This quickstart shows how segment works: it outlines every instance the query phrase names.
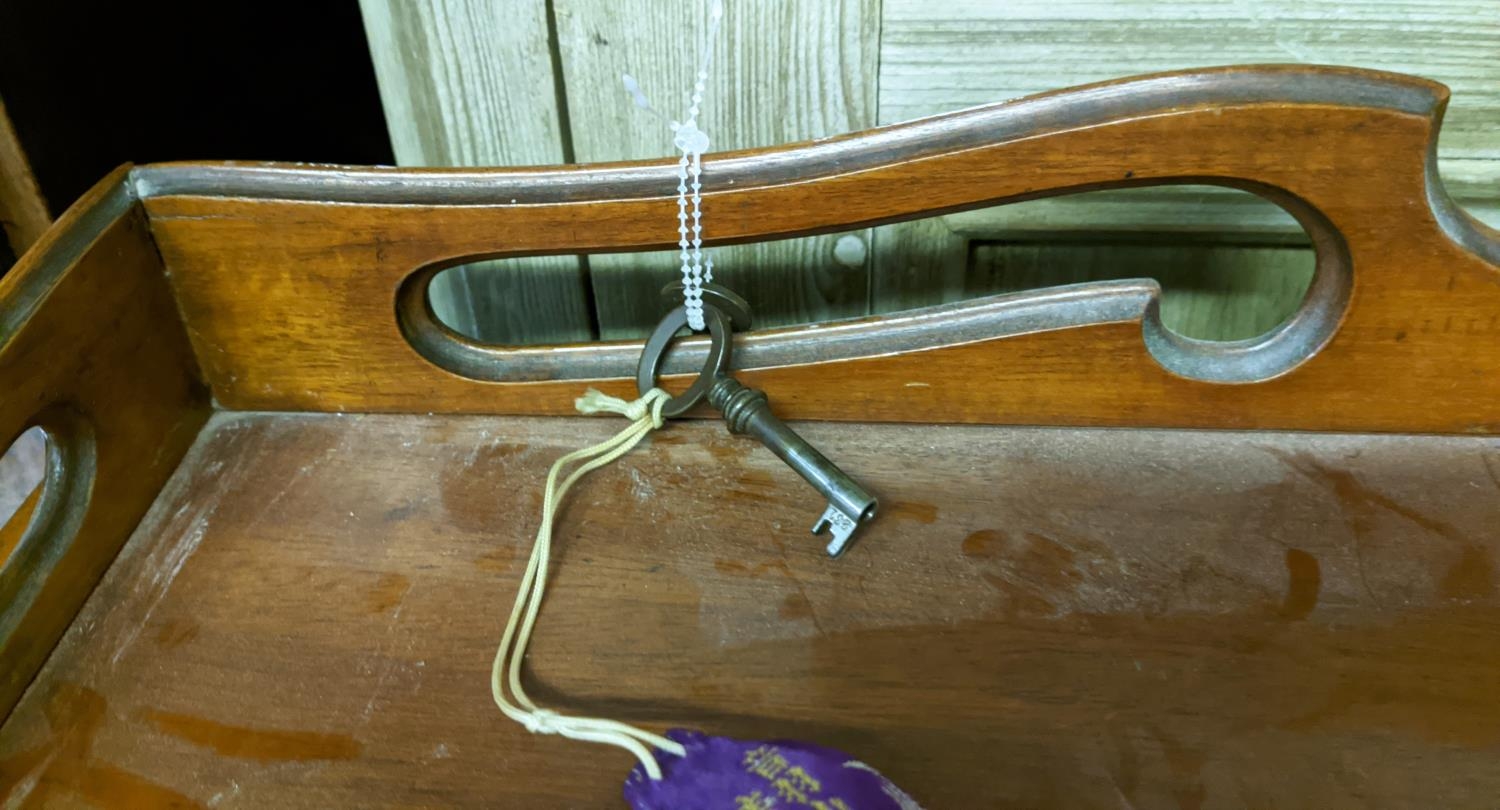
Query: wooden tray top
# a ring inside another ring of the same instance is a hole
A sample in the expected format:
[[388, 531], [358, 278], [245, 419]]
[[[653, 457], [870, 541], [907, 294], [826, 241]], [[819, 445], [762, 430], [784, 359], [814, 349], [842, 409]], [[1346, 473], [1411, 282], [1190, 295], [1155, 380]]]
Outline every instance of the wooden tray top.
[[[806, 530], [823, 504], [772, 454], [711, 420], [677, 422], [580, 486], [560, 515], [554, 577], [526, 673], [533, 695], [557, 709], [747, 737], [794, 736], [848, 749], [932, 807], [1491, 807], [1500, 792], [1500, 593], [1500, 439], [1500, 237], [1449, 202], [1431, 159], [1447, 91], [1421, 79], [1332, 68], [1252, 67], [1167, 74], [1087, 87], [823, 141], [706, 159], [705, 192], [720, 243], [824, 232], [1081, 190], [1159, 183], [1214, 183], [1254, 191], [1291, 211], [1313, 239], [1318, 268], [1301, 309], [1266, 336], [1230, 344], [1187, 340], [1162, 326], [1152, 280], [1076, 285], [853, 321], [737, 335], [735, 364], [791, 420], [816, 444], [880, 495], [884, 512], [845, 558], [830, 562]], [[565, 415], [586, 386], [630, 396], [637, 342], [520, 348], [473, 343], [434, 321], [425, 285], [440, 268], [481, 257], [660, 248], [673, 242], [672, 162], [459, 172], [207, 163], [122, 168], [72, 208], [0, 283], [0, 443], [38, 424], [50, 437], [46, 484], [0, 539], [17, 545], [0, 570], [0, 803], [8, 807], [617, 807], [628, 754], [524, 732], [490, 703], [488, 669], [538, 521], [541, 481], [552, 460], [623, 426]], [[687, 339], [671, 370], [694, 369], [706, 347]]]

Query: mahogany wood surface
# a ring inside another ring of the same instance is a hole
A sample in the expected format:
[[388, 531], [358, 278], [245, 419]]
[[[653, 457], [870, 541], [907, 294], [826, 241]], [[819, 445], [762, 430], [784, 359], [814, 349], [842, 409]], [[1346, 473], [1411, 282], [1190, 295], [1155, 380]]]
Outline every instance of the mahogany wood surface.
[[[807, 530], [824, 505], [771, 453], [709, 421], [676, 423], [579, 487], [559, 519], [554, 576], [526, 673], [532, 694], [556, 708], [745, 737], [795, 736], [847, 749], [885, 772], [929, 807], [1489, 807], [1500, 793], [1496, 557], [1500, 550], [1500, 440], [1481, 435], [1500, 430], [1500, 248], [1495, 235], [1450, 206], [1430, 167], [1445, 90], [1417, 79], [1322, 68], [1242, 68], [1164, 75], [1075, 90], [847, 137], [708, 160], [708, 206], [720, 242], [820, 232], [1072, 190], [1164, 182], [1218, 182], [1257, 190], [1296, 211], [1320, 248], [1318, 275], [1299, 315], [1259, 342], [1211, 346], [1176, 343], [1159, 332], [1149, 283], [1114, 283], [1001, 300], [1009, 333], [941, 332], [932, 313], [744, 336], [747, 372], [784, 416], [860, 422], [799, 424], [808, 439], [882, 497], [882, 513], [846, 557], [830, 562]], [[1, 714], [0, 805], [23, 807], [616, 806], [629, 757], [609, 749], [526, 734], [491, 706], [488, 668], [537, 523], [542, 477], [555, 457], [618, 431], [621, 421], [513, 415], [566, 413], [586, 384], [629, 396], [628, 374], [577, 375], [629, 355], [618, 346], [577, 346], [553, 353], [455, 345], [511, 381], [482, 381], [444, 368], [409, 344], [396, 311], [422, 268], [484, 256], [653, 248], [671, 241], [670, 164], [452, 172], [167, 164], [113, 175], [66, 215], [0, 284], [0, 442], [40, 420], [62, 449], [33, 511], [39, 526], [0, 572]], [[55, 566], [35, 553], [37, 538], [66, 540]]]
[[[843, 558], [829, 561], [807, 529], [823, 505], [772, 453], [710, 421], [675, 423], [578, 487], [559, 520], [551, 586], [527, 666], [528, 691], [552, 708], [753, 738], [791, 736], [841, 747], [885, 772], [929, 808], [1487, 808], [1500, 793], [1500, 650], [1496, 560], [1500, 552], [1500, 441], [1491, 438], [803, 423], [798, 429], [882, 496], [885, 511]], [[528, 734], [491, 704], [488, 669], [537, 525], [541, 480], [557, 455], [616, 432], [621, 419], [218, 414], [0, 734], [0, 795], [14, 806], [247, 807], [616, 807], [631, 757], [617, 749]]]
[[4, 529], [5, 544], [16, 543], [0, 569], [0, 716], [9, 711], [190, 445], [208, 414], [208, 403], [143, 215], [124, 189], [127, 169], [121, 169], [93, 188], [0, 282], [0, 444], [6, 445], [29, 426], [42, 425], [63, 458], [61, 477], [50, 471], [30, 519], [34, 528], [28, 535], [11, 537], [12, 527]]
[[[1429, 164], [1447, 90], [1422, 80], [1360, 71], [1261, 67], [1172, 74], [1059, 93], [801, 146], [706, 158], [706, 208], [718, 243], [804, 234], [1069, 191], [1166, 182], [1222, 183], [1250, 188], [1297, 209], [1325, 236], [1320, 253], [1328, 300], [1310, 300], [1302, 316], [1339, 324], [1330, 341], [1293, 370], [1248, 385], [1212, 384], [1166, 370], [1143, 345], [1140, 317], [919, 351], [820, 364], [817, 329], [756, 337], [806, 345], [802, 361], [749, 374], [790, 417], [845, 420], [1454, 432], [1491, 432], [1500, 426], [1500, 245], [1494, 233], [1451, 207]], [[200, 363], [219, 403], [230, 409], [566, 414], [580, 381], [481, 382], [438, 368], [408, 346], [393, 314], [400, 284], [421, 267], [482, 256], [665, 247], [675, 238], [669, 162], [561, 169], [450, 172], [173, 165], [143, 168], [136, 177]], [[601, 382], [611, 393], [630, 394], [628, 380]], [[1243, 355], [1242, 346], [1207, 351]]]

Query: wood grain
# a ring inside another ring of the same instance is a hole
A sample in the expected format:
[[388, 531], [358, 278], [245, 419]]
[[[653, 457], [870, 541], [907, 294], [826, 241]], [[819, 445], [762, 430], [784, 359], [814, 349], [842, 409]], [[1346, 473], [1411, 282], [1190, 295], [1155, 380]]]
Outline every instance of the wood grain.
[[971, 254], [970, 238], [952, 229], [949, 217], [930, 217], [921, 219], [873, 228], [874, 252], [871, 275], [871, 305], [873, 313], [886, 313], [963, 300], [968, 296]]
[[[1494, 336], [1500, 328], [1500, 248], [1493, 233], [1447, 209], [1440, 187], [1429, 185], [1425, 155], [1447, 95], [1439, 85], [1384, 74], [1293, 68], [1242, 68], [1120, 82], [854, 137], [757, 153], [715, 155], [719, 178], [707, 187], [709, 205], [720, 213], [716, 239], [730, 242], [849, 228], [1070, 189], [1213, 179], [1300, 199], [1319, 211], [1347, 246], [1350, 303], [1329, 343], [1292, 371], [1243, 386], [1208, 383], [1167, 372], [1142, 342], [1142, 321], [1127, 319], [884, 356], [818, 363], [816, 330], [807, 332], [805, 363], [748, 373], [789, 418], [938, 422], [1476, 432], [1500, 429], [1500, 356]], [[654, 194], [654, 178], [671, 171], [668, 164], [459, 175], [396, 175], [407, 198], [423, 183], [463, 201], [500, 189], [528, 204], [340, 202], [251, 199], [265, 177], [305, 194], [386, 193], [393, 173], [344, 170], [331, 180], [315, 171], [184, 167], [141, 175], [153, 228], [205, 373], [219, 403], [234, 409], [567, 413], [585, 380], [482, 384], [436, 368], [411, 350], [396, 325], [392, 305], [402, 280], [424, 264], [495, 253], [662, 248], [651, 228], [674, 203]], [[630, 394], [628, 379], [596, 381], [614, 394]], [[248, 184], [219, 197], [240, 173]], [[1349, 99], [1325, 93], [1333, 87], [1351, 87]], [[840, 396], [828, 395], [828, 380], [841, 379]], [[1332, 262], [1345, 252], [1336, 243], [1325, 251]], [[192, 192], [197, 172], [213, 181]]]
[[43, 426], [68, 460], [61, 478], [49, 478], [32, 518], [33, 532], [22, 537], [0, 570], [0, 715], [8, 713], [193, 440], [207, 414], [208, 400], [195, 371], [190, 349], [144, 217], [125, 189], [127, 171], [124, 167], [96, 185], [0, 282], [0, 429], [7, 441], [32, 424]]
[[1216, 340], [1242, 340], [1262, 335], [1291, 316], [1305, 297], [1314, 269], [1314, 256], [1308, 248], [1206, 244], [1136, 243], [1107, 241], [1093, 244], [981, 243], [974, 247], [973, 258], [962, 293], [966, 297], [1112, 279], [1153, 278], [1162, 284], [1161, 315], [1164, 325], [1185, 336]]
[[[1487, 808], [1497, 791], [1500, 595], [1497, 591], [1500, 444], [1489, 438], [808, 424], [798, 428], [882, 495], [885, 512], [844, 559], [828, 561], [806, 528], [819, 510], [807, 486], [767, 451], [713, 423], [676, 423], [615, 465], [584, 481], [559, 520], [553, 578], [526, 671], [529, 692], [552, 707], [747, 738], [796, 737], [843, 748], [886, 773], [929, 808], [1206, 807]], [[0, 734], [0, 795], [13, 804], [249, 807], [413, 806], [550, 808], [615, 806], [630, 757], [614, 749], [529, 734], [499, 714], [489, 699], [488, 666], [534, 534], [540, 483], [554, 457], [616, 431], [614, 420], [223, 414], [215, 418]]]
[[19, 257], [40, 238], [51, 222], [51, 216], [44, 198], [31, 171], [29, 162], [21, 145], [2, 101], [0, 101], [0, 225], [4, 228], [12, 254]]
[[[500, 0], [360, 0], [396, 160], [403, 166], [519, 166], [571, 162], [560, 118], [544, 2]], [[466, 334], [487, 341], [521, 344], [587, 339], [594, 334], [584, 267], [576, 256], [552, 256], [480, 263], [453, 269], [438, 280], [434, 302], [444, 320]]]
[[[1315, 257], [1299, 227], [1295, 239], [1279, 240], [1274, 233], [1250, 233], [1246, 243], [1225, 242], [1225, 233], [1213, 231], [1165, 234], [1118, 231], [1090, 234], [1017, 230], [1009, 241], [970, 238], [947, 228], [966, 215], [926, 219], [878, 229], [880, 250], [874, 284], [897, 279], [884, 289], [892, 295], [876, 298], [887, 313], [924, 306], [971, 300], [994, 294], [1113, 279], [1153, 279], [1163, 287], [1162, 322], [1179, 334], [1206, 340], [1227, 341], [1252, 338], [1274, 329], [1295, 312], [1307, 294]], [[1241, 192], [1289, 220], [1296, 221], [1272, 203]]]
[[[837, 0], [810, 4], [793, 0], [751, 0], [729, 4], [718, 40], [700, 123], [717, 151], [762, 147], [841, 134], [874, 126], [880, 4], [875, 0]], [[620, 83], [622, 72], [635, 77], [660, 113], [672, 120], [683, 120], [707, 29], [707, 3], [672, 0], [556, 0], [559, 42], [576, 157], [583, 162], [653, 159], [676, 154], [667, 124], [636, 108]], [[767, 327], [867, 314], [870, 272], [865, 262], [847, 264], [834, 259], [835, 235], [721, 248], [715, 251], [715, 275], [754, 303], [756, 322]], [[657, 291], [680, 276], [676, 252], [593, 256], [590, 261], [602, 337], [631, 338], [649, 331], [666, 311]], [[674, 207], [644, 226], [653, 241], [677, 242]], [[707, 234], [714, 235], [723, 221], [710, 204], [703, 210]], [[851, 236], [869, 244], [869, 232], [863, 229]], [[663, 195], [675, 194], [675, 179], [661, 189]]]
[[[973, 240], [995, 241], [1002, 238], [1076, 243], [1113, 236], [1139, 240], [1157, 238], [1174, 243], [1265, 244], [1307, 246], [1308, 237], [1296, 220], [1281, 208], [1251, 193], [1220, 187], [1192, 184], [1166, 187], [1113, 189], [1020, 202], [1013, 205], [961, 212], [938, 219], [956, 234]], [[1004, 228], [997, 228], [992, 220], [998, 213], [1004, 217]], [[1086, 204], [1088, 219], [1079, 219], [1079, 208]]]

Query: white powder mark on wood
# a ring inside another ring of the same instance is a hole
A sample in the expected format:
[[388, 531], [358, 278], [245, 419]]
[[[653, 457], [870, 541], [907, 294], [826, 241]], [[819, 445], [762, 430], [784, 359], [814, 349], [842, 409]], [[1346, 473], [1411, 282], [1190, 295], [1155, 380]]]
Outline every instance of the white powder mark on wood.
[[633, 467], [628, 470], [632, 482], [631, 493], [638, 502], [647, 502], [655, 497], [656, 491], [647, 479], [641, 473], [638, 469]]
[[[123, 629], [114, 633], [104, 632], [105, 637], [113, 636], [120, 639], [110, 654], [109, 668], [112, 672], [146, 625], [208, 533], [213, 516], [224, 497], [241, 487], [246, 470], [254, 467], [265, 450], [263, 443], [253, 452], [244, 452], [240, 445], [247, 441], [239, 423], [230, 421], [209, 437], [200, 452], [211, 452], [233, 459], [229, 466], [217, 458], [177, 484], [186, 491], [195, 481], [212, 480], [214, 485], [198, 495], [197, 500], [181, 505], [155, 534], [161, 540], [144, 552], [144, 558], [134, 563], [142, 573], [137, 578], [128, 598], [120, 603], [121, 608], [105, 616], [105, 622], [115, 622]], [[186, 460], [182, 469], [193, 470]], [[143, 520], [142, 527], [149, 526], [150, 520]]]
[[15, 784], [7, 798], [6, 808], [18, 808], [28, 805], [26, 800], [39, 783], [42, 776], [46, 773], [59, 751], [64, 750], [65, 746], [53, 746], [44, 760], [37, 764], [22, 780]]
[[210, 807], [218, 807], [225, 799], [232, 799], [240, 794], [240, 787], [236, 781], [231, 780], [231, 786], [228, 790], [218, 792], [208, 800], [207, 805]]

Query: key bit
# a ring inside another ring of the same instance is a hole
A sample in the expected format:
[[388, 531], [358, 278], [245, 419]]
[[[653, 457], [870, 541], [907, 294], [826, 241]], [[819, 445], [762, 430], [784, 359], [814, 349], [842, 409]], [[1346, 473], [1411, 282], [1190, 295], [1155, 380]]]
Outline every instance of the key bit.
[[827, 530], [831, 534], [826, 553], [837, 558], [846, 550], [856, 529], [875, 515], [878, 503], [876, 498], [814, 448], [772, 413], [766, 395], [760, 390], [747, 387], [728, 376], [722, 376], [710, 387], [707, 397], [710, 403], [722, 413], [732, 433], [749, 435], [756, 438], [796, 471], [828, 500], [828, 507], [811, 529], [815, 535]]

